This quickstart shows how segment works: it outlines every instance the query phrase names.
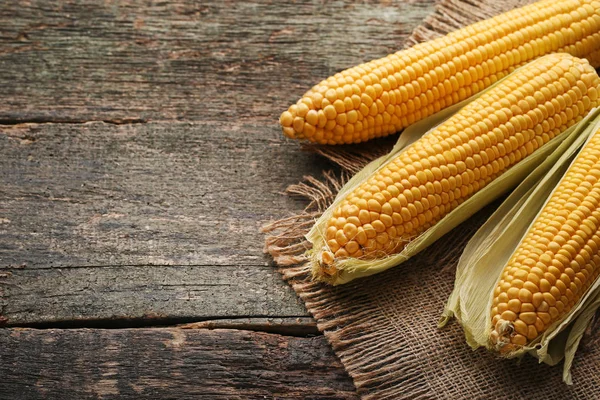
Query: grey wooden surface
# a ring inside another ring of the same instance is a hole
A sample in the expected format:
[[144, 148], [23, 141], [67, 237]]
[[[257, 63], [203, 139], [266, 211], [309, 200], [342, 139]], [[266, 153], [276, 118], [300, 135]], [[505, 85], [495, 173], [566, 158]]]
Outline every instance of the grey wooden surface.
[[262, 252], [260, 225], [303, 208], [303, 202], [281, 195], [286, 186], [331, 166], [316, 155], [300, 151], [298, 144], [283, 138], [277, 125], [278, 114], [318, 80], [349, 66], [396, 51], [413, 28], [433, 9], [432, 0], [365, 2], [204, 1], [178, 0], [169, 2], [64, 0], [55, 2], [10, 0], [0, 3], [0, 301], [0, 398], [211, 398], [219, 394], [229, 398], [353, 398], [353, 385], [302, 305]]

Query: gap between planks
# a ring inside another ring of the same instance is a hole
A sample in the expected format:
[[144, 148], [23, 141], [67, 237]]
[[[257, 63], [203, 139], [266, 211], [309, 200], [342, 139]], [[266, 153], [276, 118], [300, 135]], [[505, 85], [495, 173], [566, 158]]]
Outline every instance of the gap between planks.
[[[57, 119], [57, 120], [45, 118], [31, 118], [27, 120], [11, 119], [6, 119], [0, 118], [0, 127], [23, 126], [31, 124], [39, 125], [40, 124], [75, 124], [98, 123], [104, 123], [114, 125], [120, 125], [139, 124], [148, 123], [148, 120], [136, 118], [130, 118], [99, 120], [91, 119], [87, 120], [83, 119], [82, 120], [74, 119]], [[174, 120], [170, 121], [151, 121], [154, 122], [188, 122], [186, 121], [177, 121]]]
[[205, 330], [224, 329], [259, 332], [296, 337], [311, 337], [321, 335], [313, 318], [304, 316], [288, 317], [244, 316], [232, 318], [204, 318], [200, 320], [196, 319], [174, 318], [155, 318], [148, 316], [144, 319], [122, 319], [114, 320], [108, 319], [61, 321], [46, 323], [30, 323], [11, 325], [9, 329], [65, 330], [82, 329], [133, 329], [146, 328], [159, 329], [163, 328], [170, 329], [192, 329]]

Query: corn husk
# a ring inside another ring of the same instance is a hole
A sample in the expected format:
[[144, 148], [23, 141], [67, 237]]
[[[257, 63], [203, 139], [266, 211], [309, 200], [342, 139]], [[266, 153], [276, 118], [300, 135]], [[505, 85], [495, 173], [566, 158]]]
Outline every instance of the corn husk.
[[336, 272], [332, 275], [322, 274], [319, 264], [319, 255], [325, 244], [325, 231], [327, 222], [335, 210], [348, 194], [367, 180], [377, 171], [399, 155], [409, 145], [430, 132], [469, 103], [500, 84], [511, 75], [519, 73], [518, 68], [510, 75], [497, 82], [484, 91], [469, 98], [405, 129], [390, 153], [371, 162], [353, 177], [340, 191], [332, 204], [321, 216], [306, 236], [312, 247], [306, 254], [312, 266], [313, 278], [334, 285], [343, 284], [359, 278], [379, 273], [402, 263], [423, 250], [488, 204], [516, 186], [544, 160], [553, 154], [558, 158], [557, 148], [564, 142], [567, 147], [575, 140], [579, 132], [572, 127], [551, 140], [465, 201], [433, 226], [409, 242], [400, 253], [377, 259], [366, 259], [348, 258], [336, 262]]
[[[490, 316], [494, 290], [505, 266], [516, 249], [560, 182], [562, 177], [586, 142], [600, 127], [600, 108], [595, 108], [580, 123], [574, 126], [569, 139], [565, 141], [522, 182], [477, 232], [467, 245], [458, 263], [454, 290], [449, 299], [440, 322], [441, 328], [453, 317], [457, 318], [464, 330], [467, 342], [473, 348], [484, 347], [492, 349], [489, 339], [489, 335], [492, 329]], [[565, 358], [563, 380], [567, 383], [572, 383], [570, 370], [579, 342], [600, 304], [600, 280], [596, 280], [578, 304], [565, 317], [553, 324], [537, 339], [521, 350], [505, 355], [508, 358], [520, 357], [527, 353], [550, 365], [554, 365]]]

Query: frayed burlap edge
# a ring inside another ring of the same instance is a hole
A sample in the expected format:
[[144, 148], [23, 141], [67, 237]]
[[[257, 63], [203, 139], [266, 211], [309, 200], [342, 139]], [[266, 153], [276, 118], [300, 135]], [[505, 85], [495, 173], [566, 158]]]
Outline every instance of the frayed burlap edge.
[[[386, 366], [403, 355], [375, 351], [378, 343], [386, 343], [386, 335], [393, 335], [393, 330], [364, 333], [364, 329], [376, 325], [387, 326], [392, 319], [384, 314], [375, 316], [369, 311], [373, 299], [357, 297], [355, 284], [333, 287], [312, 281], [310, 268], [304, 254], [311, 246], [304, 236], [334, 199], [337, 193], [348, 179], [371, 161], [389, 152], [393, 146], [393, 138], [386, 138], [361, 146], [339, 146], [333, 147], [310, 145], [304, 145], [303, 150], [314, 152], [326, 158], [339, 166], [342, 171], [324, 170], [321, 177], [305, 176], [302, 182], [287, 187], [286, 194], [307, 199], [309, 203], [304, 210], [297, 214], [265, 225], [262, 230], [267, 234], [264, 251], [272, 256], [280, 273], [304, 302], [308, 310], [316, 319], [318, 329], [323, 332], [354, 381], [359, 393], [365, 398], [408, 397], [413, 399], [430, 398], [431, 387], [426, 383], [417, 381], [417, 376], [406, 370], [396, 371]], [[472, 23], [533, 2], [529, 0], [498, 1], [494, 0], [441, 0], [436, 7], [436, 11], [415, 29], [405, 44], [406, 47], [438, 37]], [[447, 247], [461, 248], [484, 220], [487, 214], [481, 213], [472, 218], [472, 222], [462, 226], [462, 234], [446, 243]], [[600, 315], [597, 314], [581, 342], [582, 352], [586, 352], [600, 342]], [[384, 375], [395, 372], [404, 374], [403, 385], [409, 387], [410, 396], [399, 396], [406, 392], [390, 391], [381, 381]], [[461, 252], [436, 253], [438, 264], [445, 265], [446, 272], [451, 274]], [[352, 303], [343, 300], [352, 297]]]

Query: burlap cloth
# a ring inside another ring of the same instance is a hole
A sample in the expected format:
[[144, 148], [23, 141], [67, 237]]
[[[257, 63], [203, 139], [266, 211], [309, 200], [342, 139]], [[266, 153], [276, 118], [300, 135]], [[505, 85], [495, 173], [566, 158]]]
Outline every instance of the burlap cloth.
[[[327, 172], [321, 177], [307, 177], [305, 181], [288, 189], [289, 195], [301, 195], [311, 200], [307, 209], [298, 215], [272, 224], [265, 229], [269, 234], [265, 248], [273, 257], [284, 277], [303, 300], [353, 380], [360, 395], [366, 399], [530, 399], [600, 399], [600, 345], [597, 340], [598, 321], [591, 326], [576, 357], [573, 368], [573, 386], [568, 386], [561, 381], [562, 364], [551, 368], [528, 356], [521, 361], [498, 359], [484, 350], [472, 351], [466, 344], [462, 330], [456, 322], [441, 331], [437, 327], [437, 322], [453, 286], [456, 262], [468, 239], [499, 203], [490, 205], [416, 257], [384, 273], [336, 287], [311, 282], [302, 254], [309, 244], [302, 238], [319, 214], [331, 201], [345, 178], [373, 158], [388, 151], [394, 142], [393, 138], [376, 141], [368, 145], [312, 149], [340, 164], [341, 172]], [[441, 0], [435, 13], [414, 31], [407, 45], [429, 39], [524, 4], [529, 1], [473, 0]]]

